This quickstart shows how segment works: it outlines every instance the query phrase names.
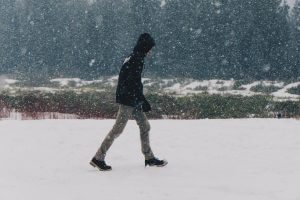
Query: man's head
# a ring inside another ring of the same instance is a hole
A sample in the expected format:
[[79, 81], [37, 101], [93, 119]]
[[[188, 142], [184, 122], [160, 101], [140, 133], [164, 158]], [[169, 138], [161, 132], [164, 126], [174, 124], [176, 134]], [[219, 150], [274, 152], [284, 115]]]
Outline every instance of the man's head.
[[146, 55], [149, 53], [150, 53], [151, 49], [155, 46], [155, 42], [153, 38], [152, 38], [150, 34], [146, 33], [144, 33], [140, 35], [136, 45], [134, 49], [135, 52], [138, 52], [143, 54]]

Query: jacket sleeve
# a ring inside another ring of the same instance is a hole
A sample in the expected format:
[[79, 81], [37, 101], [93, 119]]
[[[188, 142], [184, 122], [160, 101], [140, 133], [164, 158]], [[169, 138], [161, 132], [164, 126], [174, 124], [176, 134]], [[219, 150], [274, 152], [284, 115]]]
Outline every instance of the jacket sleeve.
[[145, 99], [143, 92], [143, 85], [141, 81], [142, 67], [143, 69], [142, 63], [136, 62], [134, 62], [130, 67], [130, 72], [132, 72], [128, 74], [128, 82], [130, 86], [129, 87], [131, 88], [132, 94], [133, 95], [136, 102], [136, 105], [141, 104]]
[[143, 93], [143, 84], [141, 83], [141, 79], [140, 79], [135, 83], [137, 83], [135, 89], [134, 87], [135, 93], [136, 103], [136, 107], [140, 107], [143, 111], [143, 112], [147, 112], [151, 111], [151, 106], [147, 100], [146, 99]]

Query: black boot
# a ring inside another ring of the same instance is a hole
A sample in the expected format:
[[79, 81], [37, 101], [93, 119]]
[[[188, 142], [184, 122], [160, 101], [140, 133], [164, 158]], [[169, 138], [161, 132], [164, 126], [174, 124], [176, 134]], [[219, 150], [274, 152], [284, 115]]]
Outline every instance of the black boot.
[[101, 171], [108, 171], [112, 170], [111, 166], [106, 165], [105, 161], [101, 161], [96, 159], [97, 158], [93, 158], [90, 162], [90, 163], [92, 166], [97, 168]]
[[151, 158], [153, 159], [145, 160], [145, 167], [147, 166], [151, 166], [162, 167], [168, 164], [169, 163], [165, 160], [160, 160], [156, 158]]

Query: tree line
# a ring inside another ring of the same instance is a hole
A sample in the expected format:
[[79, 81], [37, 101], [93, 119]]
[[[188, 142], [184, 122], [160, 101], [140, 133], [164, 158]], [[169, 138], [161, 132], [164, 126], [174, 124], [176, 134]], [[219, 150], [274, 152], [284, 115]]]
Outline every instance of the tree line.
[[[300, 101], [288, 101], [278, 102], [273, 100], [268, 96], [259, 96], [259, 95], [247, 97], [230, 95], [225, 96], [217, 95], [201, 94], [176, 98], [168, 95], [148, 94], [147, 98], [152, 106], [152, 111], [147, 114], [150, 119], [203, 119], [208, 118], [213, 119], [236, 118], [270, 118], [274, 117], [299, 118], [300, 114]], [[108, 118], [112, 119], [116, 117], [118, 109], [118, 105], [114, 101], [114, 93], [108, 92], [84, 92], [79, 94], [72, 91], [61, 91], [57, 93], [46, 93], [34, 91], [28, 91], [26, 92], [21, 92], [14, 96], [4, 93], [0, 93], [0, 113], [4, 108], [7, 110], [14, 110], [23, 113], [32, 114], [33, 117], [37, 113], [53, 113], [74, 114], [81, 118]]]
[[296, 0], [294, 7], [290, 8], [284, 0], [250, 0], [246, 1], [234, 0], [192, 0], [186, 1], [176, 0], [31, 0], [2, 0], [0, 6], [0, 74], [12, 74], [22, 77], [30, 77], [43, 79], [47, 77], [70, 76], [90, 79], [105, 75], [117, 74], [124, 58], [130, 53], [139, 34], [147, 32], [153, 35], [157, 44], [146, 64], [148, 73], [161, 76], [189, 77], [203, 79], [213, 78], [258, 79], [297, 79], [300, 75], [300, 1]]

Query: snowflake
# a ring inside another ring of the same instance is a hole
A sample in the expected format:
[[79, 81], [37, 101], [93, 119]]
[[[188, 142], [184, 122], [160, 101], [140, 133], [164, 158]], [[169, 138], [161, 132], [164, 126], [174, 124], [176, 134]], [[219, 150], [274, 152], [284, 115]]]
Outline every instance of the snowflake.
[[89, 61], [89, 65], [91, 68], [94, 64], [96, 60], [95, 59], [91, 59], [90, 63]]

